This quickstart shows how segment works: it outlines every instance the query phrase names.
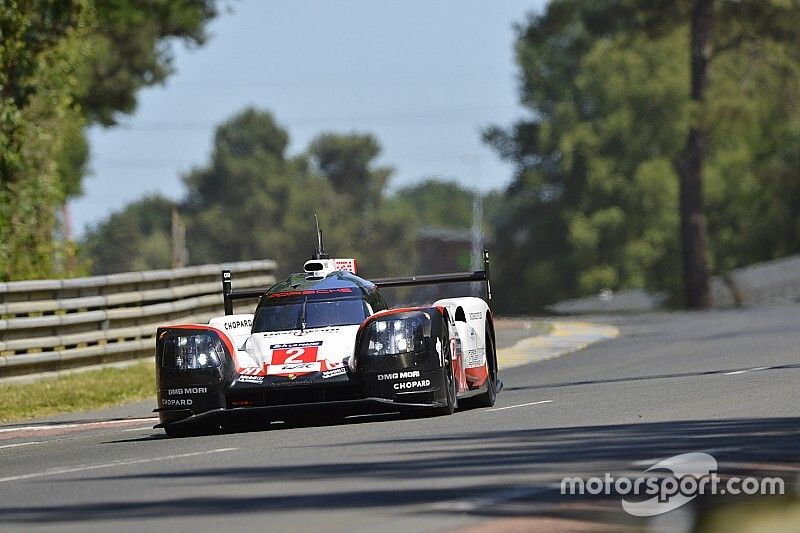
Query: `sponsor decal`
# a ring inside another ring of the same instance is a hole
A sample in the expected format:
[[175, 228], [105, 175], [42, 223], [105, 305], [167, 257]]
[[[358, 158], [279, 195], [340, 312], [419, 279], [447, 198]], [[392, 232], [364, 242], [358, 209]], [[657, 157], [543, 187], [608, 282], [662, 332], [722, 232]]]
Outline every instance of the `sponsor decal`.
[[236, 320], [229, 322], [225, 322], [222, 327], [226, 330], [236, 329], [243, 327], [252, 328], [252, 319], [242, 319], [240, 320]]
[[273, 293], [268, 295], [268, 299], [289, 297], [294, 296], [318, 295], [329, 294], [336, 294], [343, 293], [348, 294], [354, 291], [350, 288], [336, 288], [332, 289], [322, 289], [310, 290], [288, 291]]
[[260, 376], [242, 375], [237, 379], [237, 383], [249, 383], [260, 384], [264, 382], [264, 377]]
[[382, 374], [377, 374], [377, 380], [382, 381], [404, 379], [412, 378], [420, 376], [420, 371], [414, 370], [416, 371], [405, 371], [392, 373]]
[[306, 379], [293, 379], [286, 381], [278, 381], [272, 382], [267, 385], [270, 387], [281, 387], [302, 385], [311, 384], [313, 383], [312, 380]]
[[469, 315], [469, 320], [478, 320], [482, 318], [483, 318], [483, 316], [482, 312], [470, 312]]
[[347, 370], [344, 366], [330, 370], [326, 371], [322, 373], [322, 378], [325, 379], [347, 374]]
[[320, 346], [323, 344], [323, 341], [311, 341], [307, 342], [285, 343], [271, 345], [269, 349], [279, 349], [298, 348], [302, 348]]
[[306, 347], [295, 347], [275, 349], [272, 352], [271, 364], [274, 365], [300, 363], [312, 363], [317, 361], [319, 343]]
[[190, 387], [186, 388], [182, 388], [168, 389], [167, 395], [172, 396], [176, 395], [193, 394], [204, 394], [208, 392], [207, 387]]
[[193, 402], [192, 399], [161, 399], [161, 405], [166, 407], [171, 406], [191, 406]]
[[349, 258], [351, 259], [334, 259], [334, 262], [336, 270], [347, 271], [356, 274], [357, 272], [357, 263], [355, 259]]
[[401, 382], [393, 384], [393, 390], [404, 390], [421, 388], [425, 388], [431, 385], [431, 380], [415, 380], [413, 381], [405, 382]]
[[277, 375], [298, 374], [315, 372], [319, 372], [321, 369], [321, 362], [312, 362], [310, 363], [289, 364], [269, 365], [267, 368], [267, 375]]
[[483, 366], [485, 362], [484, 355], [485, 349], [469, 349], [466, 354], [466, 358], [465, 365], [466, 368], [474, 368]]

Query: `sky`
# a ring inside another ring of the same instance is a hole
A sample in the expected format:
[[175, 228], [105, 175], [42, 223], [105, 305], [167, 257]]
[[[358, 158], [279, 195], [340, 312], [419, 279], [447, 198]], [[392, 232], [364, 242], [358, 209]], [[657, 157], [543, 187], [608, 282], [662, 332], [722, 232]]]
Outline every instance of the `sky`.
[[119, 126], [107, 129], [95, 127], [88, 132], [91, 146], [91, 173], [84, 182], [85, 195], [71, 202], [70, 211], [76, 236], [132, 201], [155, 192], [178, 201], [184, 194], [180, 176], [209, 161], [214, 127], [249, 105], [270, 111], [291, 136], [290, 156], [304, 151], [312, 139], [323, 132], [368, 132], [377, 136], [384, 150], [378, 162], [395, 168], [390, 191], [431, 176], [454, 180], [483, 191], [502, 187], [510, 181], [513, 169], [480, 140], [481, 129], [494, 124], [506, 126], [525, 115], [518, 103], [518, 77], [514, 57], [515, 23], [524, 23], [528, 13], [541, 11], [545, 0], [336, 0], [225, 0], [220, 16], [209, 25], [210, 40], [202, 47], [191, 50], [178, 43], [173, 46], [175, 73], [165, 84], [140, 91], [136, 113], [122, 118]]

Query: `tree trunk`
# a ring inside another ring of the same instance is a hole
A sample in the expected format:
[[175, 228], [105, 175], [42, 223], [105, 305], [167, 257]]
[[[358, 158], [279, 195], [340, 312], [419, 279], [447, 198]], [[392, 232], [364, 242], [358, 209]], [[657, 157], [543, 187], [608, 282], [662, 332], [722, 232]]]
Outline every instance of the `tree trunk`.
[[[676, 165], [680, 180], [681, 239], [682, 243], [684, 275], [687, 307], [705, 309], [710, 306], [707, 225], [704, 211], [703, 188], [703, 166], [708, 147], [708, 132], [703, 116], [690, 128], [684, 149], [680, 155]], [[713, 0], [695, 0], [691, 16], [691, 99], [701, 110], [705, 99], [705, 90], [708, 83], [708, 66], [711, 55], [713, 24]]]

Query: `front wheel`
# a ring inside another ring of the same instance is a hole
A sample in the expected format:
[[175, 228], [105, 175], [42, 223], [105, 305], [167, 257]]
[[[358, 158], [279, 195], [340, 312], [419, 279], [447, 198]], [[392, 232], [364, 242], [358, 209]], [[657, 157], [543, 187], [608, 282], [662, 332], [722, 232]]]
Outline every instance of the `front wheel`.
[[435, 409], [434, 412], [437, 415], [452, 415], [457, 407], [457, 387], [453, 369], [452, 354], [450, 348], [449, 332], [445, 330], [443, 339], [444, 363], [442, 370], [444, 374], [443, 379], [446, 389], [446, 405]]

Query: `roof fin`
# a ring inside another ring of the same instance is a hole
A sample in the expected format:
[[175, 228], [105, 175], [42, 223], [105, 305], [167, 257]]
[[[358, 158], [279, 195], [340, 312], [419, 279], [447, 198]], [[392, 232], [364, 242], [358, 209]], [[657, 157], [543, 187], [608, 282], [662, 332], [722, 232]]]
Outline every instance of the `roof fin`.
[[323, 237], [322, 230], [320, 229], [318, 217], [316, 213], [314, 214], [316, 227], [317, 237], [317, 247], [312, 255], [312, 259], [316, 260], [323, 259], [329, 259], [330, 255], [325, 253], [324, 248]]

